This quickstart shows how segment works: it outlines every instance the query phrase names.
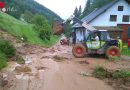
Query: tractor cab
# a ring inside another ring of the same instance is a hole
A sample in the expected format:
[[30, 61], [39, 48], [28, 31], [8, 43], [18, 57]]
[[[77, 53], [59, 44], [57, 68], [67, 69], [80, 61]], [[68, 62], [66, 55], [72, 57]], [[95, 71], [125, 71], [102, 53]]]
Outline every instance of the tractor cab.
[[109, 42], [111, 39], [107, 31], [108, 30], [96, 30], [98, 31], [91, 32], [88, 37], [87, 37], [85, 41], [87, 43], [85, 43], [88, 49], [96, 49], [94, 50], [102, 48], [105, 44]]

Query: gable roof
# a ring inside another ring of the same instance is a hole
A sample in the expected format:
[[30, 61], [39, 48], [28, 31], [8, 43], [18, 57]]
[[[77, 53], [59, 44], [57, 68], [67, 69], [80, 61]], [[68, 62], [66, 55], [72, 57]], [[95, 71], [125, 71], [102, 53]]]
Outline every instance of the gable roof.
[[[84, 22], [85, 21], [87, 23], [89, 23], [93, 20], [104, 12], [111, 7], [116, 3], [121, 0], [115, 0], [106, 5], [100, 8], [95, 10], [88, 15], [82, 19], [80, 20]], [[76, 24], [71, 27], [82, 27], [80, 24], [76, 23]], [[129, 0], [126, 0], [129, 4], [130, 2]]]

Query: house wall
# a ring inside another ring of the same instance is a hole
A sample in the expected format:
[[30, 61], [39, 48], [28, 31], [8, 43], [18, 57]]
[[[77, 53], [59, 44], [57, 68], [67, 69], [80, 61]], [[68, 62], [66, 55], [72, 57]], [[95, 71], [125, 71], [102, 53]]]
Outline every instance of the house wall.
[[[130, 24], [130, 22], [122, 22], [123, 15], [130, 15], [130, 5], [124, 0], [120, 0], [110, 8], [96, 18], [91, 22], [90, 21], [90, 25], [95, 26], [117, 26], [117, 24]], [[111, 22], [110, 19], [110, 15], [117, 15], [117, 21], [115, 22]], [[118, 6], [124, 6], [124, 10], [122, 11], [118, 11]]]

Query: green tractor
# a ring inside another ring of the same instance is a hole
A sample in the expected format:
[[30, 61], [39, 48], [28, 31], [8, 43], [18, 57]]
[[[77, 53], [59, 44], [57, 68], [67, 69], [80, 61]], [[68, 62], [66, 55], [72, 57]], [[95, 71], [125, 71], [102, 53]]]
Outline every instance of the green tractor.
[[[84, 41], [83, 43], [77, 44], [74, 45], [72, 51], [74, 56], [78, 58], [84, 57], [86, 54], [91, 54], [89, 55], [98, 54], [103, 55], [104, 53], [107, 57], [112, 56], [119, 57], [121, 56], [122, 42], [121, 40], [117, 40], [111, 39], [109, 33], [108, 34], [107, 30], [95, 30], [91, 32], [90, 33]], [[99, 37], [96, 39], [94, 38]]]

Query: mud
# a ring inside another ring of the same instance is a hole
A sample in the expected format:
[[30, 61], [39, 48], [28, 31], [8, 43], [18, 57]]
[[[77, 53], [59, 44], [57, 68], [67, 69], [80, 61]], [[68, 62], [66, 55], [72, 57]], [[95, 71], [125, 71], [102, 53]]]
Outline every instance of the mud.
[[16, 50], [21, 54], [25, 61], [25, 66], [14, 64], [10, 66], [5, 69], [5, 72], [11, 72], [11, 78], [9, 75], [9, 84], [5, 87], [2, 89], [9, 90], [97, 90], [114, 90], [113, 88], [106, 84], [102, 81], [95, 78], [90, 75], [92, 71], [90, 63], [90, 60], [93, 58], [86, 58], [80, 59], [74, 58], [71, 52], [72, 48], [71, 46], [62, 46], [58, 44], [57, 44], [50, 48], [46, 48], [34, 46], [26, 47], [24, 46], [22, 49], [21, 47]]
[[18, 55], [22, 56], [26, 63], [22, 66], [13, 61], [8, 62], [8, 67], [3, 70], [2, 72], [6, 75], [8, 82], [8, 84], [3, 87], [0, 88], [0, 90], [115, 90], [114, 88], [103, 81], [96, 78], [92, 77], [91, 73], [92, 73], [95, 66], [99, 66], [100, 65], [110, 69], [116, 69], [120, 68], [129, 69], [130, 63], [130, 61], [126, 59], [115, 63], [116, 62], [111, 62], [107, 60], [104, 58], [95, 58], [91, 57], [79, 58], [75, 58], [72, 54], [72, 46], [61, 46], [58, 42], [57, 44], [50, 48], [46, 48], [38, 46], [32, 45], [20, 44], [16, 47]]

